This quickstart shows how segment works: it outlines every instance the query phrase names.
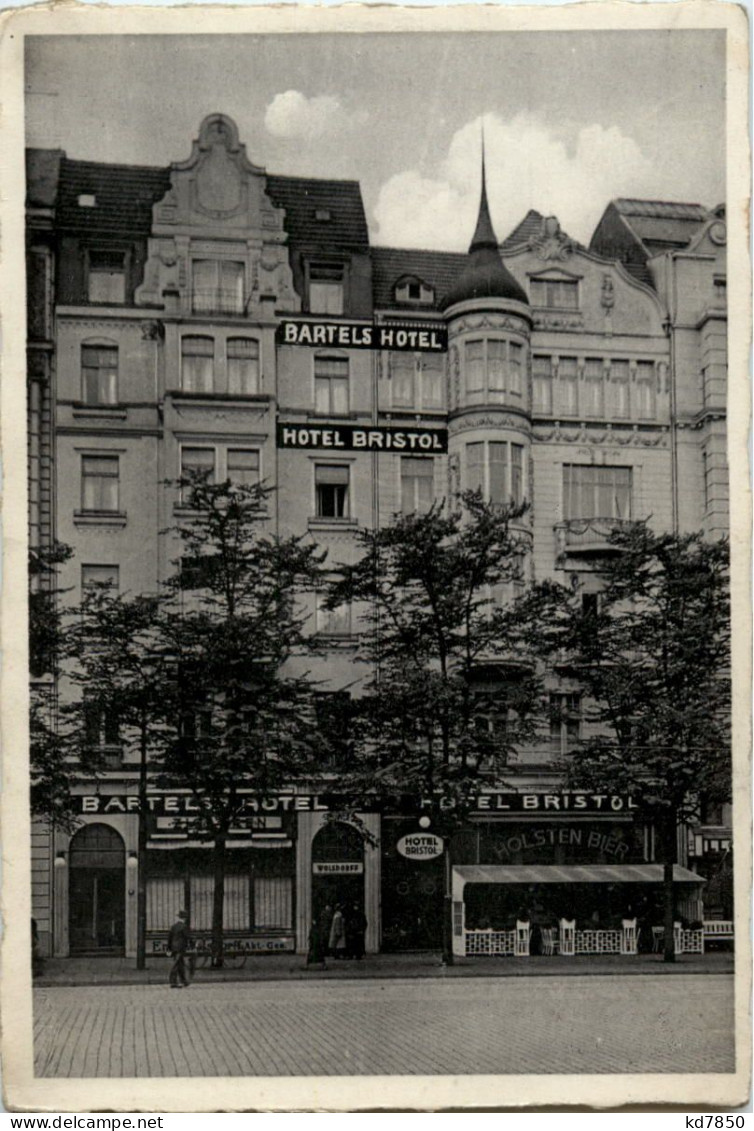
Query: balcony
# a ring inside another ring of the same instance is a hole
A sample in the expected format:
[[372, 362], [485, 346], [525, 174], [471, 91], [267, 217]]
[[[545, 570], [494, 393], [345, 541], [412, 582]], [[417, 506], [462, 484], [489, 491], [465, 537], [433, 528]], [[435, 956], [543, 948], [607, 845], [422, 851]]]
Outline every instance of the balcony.
[[629, 530], [633, 525], [633, 520], [610, 517], [591, 517], [587, 518], [573, 518], [554, 525], [557, 559], [583, 555], [602, 555], [620, 552], [610, 541], [610, 534], [614, 529]]
[[191, 309], [193, 314], [206, 315], [233, 315], [240, 316], [246, 313], [247, 303], [238, 289], [214, 288], [195, 288], [191, 295]]

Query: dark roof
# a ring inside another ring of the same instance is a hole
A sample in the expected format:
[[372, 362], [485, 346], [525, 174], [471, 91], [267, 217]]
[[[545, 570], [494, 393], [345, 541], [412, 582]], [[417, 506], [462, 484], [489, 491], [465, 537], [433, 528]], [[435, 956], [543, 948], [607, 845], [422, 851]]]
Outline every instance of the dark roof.
[[467, 266], [443, 301], [443, 309], [464, 301], [490, 298], [511, 299], [528, 305], [529, 301], [525, 291], [503, 263], [498, 249], [484, 246], [475, 248], [467, 258]]
[[[169, 170], [150, 166], [121, 165], [71, 160], [64, 157], [61, 166], [60, 189], [57, 215], [60, 228], [107, 233], [130, 233], [147, 236], [152, 226], [152, 206], [164, 196], [170, 186]], [[94, 207], [80, 207], [77, 200], [83, 195], [94, 195], [96, 203]]]
[[708, 216], [708, 210], [701, 204], [625, 198], [617, 198], [613, 202], [618, 212], [626, 216], [660, 219], [689, 220], [704, 221]]
[[[113, 164], [71, 160], [62, 156], [57, 219], [62, 228], [104, 232], [127, 232], [146, 236], [152, 228], [152, 206], [163, 197], [170, 187], [170, 168]], [[273, 203], [286, 211], [285, 227], [292, 241], [300, 244], [327, 245], [333, 248], [368, 248], [369, 238], [359, 184], [354, 181], [335, 181], [269, 175], [266, 179], [268, 191]], [[80, 207], [77, 201], [81, 195], [94, 195], [96, 203], [95, 207]], [[330, 212], [331, 220], [317, 220], [316, 211]]]
[[[326, 180], [268, 175], [266, 179], [268, 193], [275, 206], [286, 210], [285, 227], [292, 241], [300, 244], [327, 245], [334, 248], [369, 249], [369, 236], [359, 182], [349, 180]], [[330, 212], [330, 220], [317, 220], [316, 211]]]
[[534, 209], [530, 209], [522, 220], [505, 239], [501, 245], [501, 251], [506, 251], [523, 243], [527, 243], [532, 238], [538, 236], [541, 232], [544, 216]]
[[[462, 253], [439, 252], [435, 251], [373, 247], [371, 251], [374, 306], [378, 309], [393, 307], [409, 310], [438, 309], [442, 300], [467, 262], [467, 256]], [[407, 275], [413, 275], [435, 290], [435, 307], [429, 307], [425, 304], [396, 304], [394, 297], [394, 287], [397, 281]]]

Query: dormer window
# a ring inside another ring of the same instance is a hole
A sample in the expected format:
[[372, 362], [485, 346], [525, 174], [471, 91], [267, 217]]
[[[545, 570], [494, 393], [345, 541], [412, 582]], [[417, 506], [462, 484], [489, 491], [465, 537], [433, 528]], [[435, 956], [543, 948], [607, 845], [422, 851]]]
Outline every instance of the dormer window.
[[336, 315], [344, 314], [344, 278], [345, 272], [343, 263], [322, 261], [315, 261], [310, 263], [308, 268], [309, 290], [309, 313]]
[[409, 277], [400, 280], [396, 283], [394, 293], [396, 302], [414, 305], [433, 305], [435, 298], [434, 289], [415, 277]]
[[530, 283], [531, 302], [533, 306], [554, 309], [577, 310], [579, 306], [579, 279], [565, 277], [559, 274], [531, 278]]

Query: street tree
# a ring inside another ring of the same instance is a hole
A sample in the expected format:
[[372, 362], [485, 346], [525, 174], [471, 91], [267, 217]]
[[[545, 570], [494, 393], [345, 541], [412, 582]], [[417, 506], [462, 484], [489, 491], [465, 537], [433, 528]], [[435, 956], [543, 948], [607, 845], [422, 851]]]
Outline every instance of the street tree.
[[664, 958], [673, 962], [674, 878], [679, 827], [699, 816], [701, 803], [730, 801], [730, 620], [727, 541], [705, 541], [701, 534], [654, 534], [644, 522], [613, 529], [609, 539], [611, 551], [600, 568], [601, 587], [597, 596], [585, 601], [580, 586], [542, 585], [533, 596], [541, 619], [532, 643], [547, 660], [569, 668], [586, 691], [585, 736], [562, 767], [573, 788], [632, 792], [640, 802], [642, 811], [658, 830], [664, 881]]
[[146, 956], [146, 909], [148, 810], [147, 794], [150, 765], [158, 770], [174, 727], [175, 713], [170, 694], [173, 659], [166, 650], [162, 627], [163, 598], [157, 594], [139, 595], [117, 594], [105, 584], [90, 587], [68, 630], [68, 652], [71, 659], [67, 675], [69, 683], [80, 691], [63, 708], [68, 736], [75, 737], [80, 760], [90, 773], [107, 764], [107, 756], [139, 765], [137, 924], [137, 968], [144, 969]]
[[28, 623], [30, 692], [29, 715], [30, 747], [30, 799], [32, 816], [45, 821], [53, 821], [62, 827], [70, 827], [74, 820], [74, 812], [70, 789], [76, 770], [67, 738], [59, 723], [57, 707], [57, 684], [66, 649], [66, 637], [61, 600], [63, 594], [58, 583], [58, 568], [72, 556], [73, 550], [63, 543], [55, 542], [48, 546], [31, 547], [28, 556]]
[[162, 782], [191, 789], [196, 812], [183, 823], [189, 833], [213, 844], [212, 962], [217, 966], [223, 962], [223, 915], [227, 840], [231, 829], [248, 824], [251, 801], [257, 803], [306, 774], [313, 763], [310, 680], [304, 662], [309, 643], [301, 594], [314, 590], [323, 558], [312, 541], [304, 537], [279, 536], [270, 532], [269, 488], [254, 484], [214, 483], [194, 472], [178, 481], [183, 512], [174, 532], [183, 551], [168, 585], [170, 600], [162, 620], [164, 646], [174, 659], [173, 700], [176, 706], [176, 728], [162, 759]]
[[453, 507], [438, 502], [426, 513], [397, 516], [391, 525], [359, 533], [361, 555], [356, 564], [343, 566], [328, 598], [331, 608], [350, 601], [362, 610], [362, 655], [372, 673], [355, 704], [354, 753], [342, 793], [393, 807], [413, 798], [446, 837], [446, 896], [443, 938], [444, 962], [452, 962], [450, 907], [450, 851], [452, 835], [462, 828], [479, 787], [502, 783], [510, 754], [533, 733], [540, 696], [538, 676], [527, 657], [515, 590], [523, 580], [522, 563], [529, 546], [521, 524], [526, 506], [487, 504], [479, 492], [466, 492]]

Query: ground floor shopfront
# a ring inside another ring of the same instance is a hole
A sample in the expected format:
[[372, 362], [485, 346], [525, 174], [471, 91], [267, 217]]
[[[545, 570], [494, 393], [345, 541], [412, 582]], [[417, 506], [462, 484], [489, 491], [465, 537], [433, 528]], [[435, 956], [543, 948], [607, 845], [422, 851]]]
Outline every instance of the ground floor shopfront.
[[[492, 793], [479, 795], [478, 806], [463, 829], [442, 837], [420, 814], [362, 813], [342, 821], [326, 798], [290, 792], [258, 803], [250, 798], [248, 816], [228, 838], [225, 871], [224, 925], [227, 942], [250, 953], [307, 952], [311, 925], [329, 907], [356, 908], [367, 916], [366, 952], [437, 949], [441, 941], [445, 895], [452, 890], [454, 922], [465, 930], [512, 930], [519, 920], [538, 928], [565, 919], [605, 930], [627, 918], [660, 923], [661, 888], [653, 871], [640, 871], [655, 859], [655, 835], [627, 799], [602, 795]], [[50, 916], [41, 949], [51, 954], [136, 954], [139, 808], [134, 785], [125, 783], [109, 792], [82, 789], [79, 799], [80, 823], [74, 832], [54, 831], [49, 844]], [[146, 872], [147, 954], [164, 952], [169, 928], [181, 908], [188, 910], [190, 930], [200, 949], [209, 944], [214, 886], [212, 848], [181, 829], [193, 803], [187, 791], [151, 794]], [[690, 921], [703, 918], [701, 878], [686, 872], [677, 887], [677, 917]]]

